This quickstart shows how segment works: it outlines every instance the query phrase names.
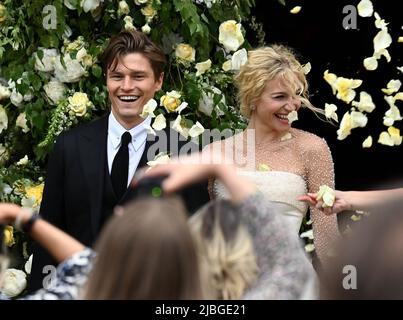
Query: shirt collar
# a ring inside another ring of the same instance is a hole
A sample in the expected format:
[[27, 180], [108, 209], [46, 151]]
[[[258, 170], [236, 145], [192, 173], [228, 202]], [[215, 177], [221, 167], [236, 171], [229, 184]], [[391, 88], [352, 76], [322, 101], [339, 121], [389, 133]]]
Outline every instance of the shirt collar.
[[146, 118], [139, 124], [129, 130], [127, 130], [117, 121], [112, 112], [111, 112], [108, 119], [108, 132], [112, 145], [114, 149], [119, 149], [121, 142], [121, 137], [123, 133], [127, 131], [131, 134], [132, 138], [131, 143], [136, 152], [146, 140], [147, 136], [147, 126], [149, 127], [152, 119], [149, 116]]

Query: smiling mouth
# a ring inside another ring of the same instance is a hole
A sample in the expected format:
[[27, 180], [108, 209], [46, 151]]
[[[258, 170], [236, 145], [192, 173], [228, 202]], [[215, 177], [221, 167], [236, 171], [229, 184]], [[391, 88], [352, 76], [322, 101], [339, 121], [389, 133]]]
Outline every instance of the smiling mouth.
[[118, 99], [123, 102], [134, 102], [138, 100], [139, 98], [139, 96], [131, 95], [125, 95], [123, 96], [118, 96]]
[[281, 120], [288, 121], [289, 119], [288, 120], [288, 115], [276, 114], [274, 115]]

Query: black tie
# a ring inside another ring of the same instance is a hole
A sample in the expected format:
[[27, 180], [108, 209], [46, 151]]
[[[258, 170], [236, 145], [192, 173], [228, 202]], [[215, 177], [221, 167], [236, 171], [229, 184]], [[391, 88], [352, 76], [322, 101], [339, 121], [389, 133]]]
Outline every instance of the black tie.
[[121, 145], [113, 161], [111, 172], [111, 179], [114, 191], [117, 199], [121, 199], [127, 188], [128, 177], [129, 159], [129, 155], [128, 144], [131, 142], [132, 138], [131, 134], [129, 132], [125, 132], [121, 138]]

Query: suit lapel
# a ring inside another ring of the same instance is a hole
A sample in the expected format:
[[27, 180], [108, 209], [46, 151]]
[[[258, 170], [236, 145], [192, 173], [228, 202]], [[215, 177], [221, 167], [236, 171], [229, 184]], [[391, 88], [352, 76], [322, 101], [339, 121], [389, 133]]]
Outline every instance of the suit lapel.
[[86, 182], [89, 187], [90, 195], [84, 195], [90, 197], [91, 210], [90, 214], [91, 222], [91, 227], [94, 237], [97, 235], [99, 228], [101, 217], [102, 196], [106, 162], [107, 142], [108, 116], [105, 116], [88, 127], [87, 130], [83, 130], [78, 140], [80, 160]]

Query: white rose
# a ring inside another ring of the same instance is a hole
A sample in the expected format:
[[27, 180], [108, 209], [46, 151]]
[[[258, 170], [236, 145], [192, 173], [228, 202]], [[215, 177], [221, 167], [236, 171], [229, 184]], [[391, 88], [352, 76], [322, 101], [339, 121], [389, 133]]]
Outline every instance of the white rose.
[[194, 137], [196, 137], [203, 133], [205, 129], [204, 128], [197, 120], [196, 124], [191, 127], [189, 131], [189, 135], [193, 138]]
[[100, 4], [101, 0], [81, 0], [80, 6], [82, 7], [84, 12], [88, 12], [97, 9]]
[[149, 34], [151, 31], [151, 29], [149, 25], [148, 24], [147, 22], [145, 25], [143, 25], [141, 29], [144, 34]]
[[26, 154], [24, 157], [19, 160], [19, 161], [15, 164], [19, 166], [23, 166], [27, 164], [28, 164], [28, 157]]
[[65, 97], [66, 86], [61, 82], [54, 78], [51, 78], [53, 79], [46, 84], [45, 84], [43, 88], [51, 104], [55, 105], [61, 100]]
[[1, 290], [1, 292], [8, 296], [9, 297], [13, 297], [17, 296], [25, 289], [27, 284], [26, 275], [23, 271], [16, 269], [10, 268], [5, 271], [3, 277], [3, 284]]
[[219, 41], [224, 47], [226, 51], [235, 51], [244, 43], [244, 38], [241, 31], [241, 24], [236, 22], [235, 20], [229, 20], [222, 23], [219, 27]]
[[10, 97], [11, 93], [9, 89], [8, 88], [3, 86], [0, 83], [0, 100], [6, 99]]
[[125, 16], [123, 20], [125, 22], [124, 29], [129, 30], [136, 30], [135, 26], [133, 24], [133, 19], [129, 16]]
[[11, 103], [18, 107], [19, 106], [20, 106], [23, 100], [23, 96], [15, 89], [14, 89], [11, 94], [10, 99]]
[[6, 130], [8, 126], [8, 117], [6, 112], [4, 108], [0, 105], [0, 133], [4, 130]]
[[30, 130], [27, 125], [27, 121], [25, 112], [21, 113], [20, 113], [16, 120], [16, 126], [22, 128], [22, 131], [25, 133], [29, 132]]
[[35, 59], [35, 69], [39, 71], [47, 72], [51, 72], [54, 70], [54, 66], [56, 59], [57, 56], [58, 58], [58, 53], [56, 49], [48, 49], [40, 48], [43, 53], [43, 57], [41, 61], [41, 58], [40, 60], [36, 52], [34, 53]]
[[150, 99], [144, 106], [141, 114], [139, 115], [143, 118], [145, 118], [148, 116], [153, 117], [151, 118], [155, 117], [154, 111], [157, 107], [157, 103], [154, 99]]
[[158, 131], [162, 130], [162, 129], [166, 128], [166, 119], [163, 114], [159, 114], [155, 119], [152, 125], [152, 128]]
[[247, 53], [246, 49], [243, 48], [243, 49], [236, 51], [233, 55], [231, 59], [231, 69], [234, 70], [239, 70], [241, 66], [245, 64], [247, 61]]
[[59, 58], [56, 58], [55, 67], [55, 76], [59, 81], [69, 83], [78, 82], [82, 76], [86, 74], [86, 72], [84, 68], [79, 61], [75, 59], [71, 59], [70, 55], [68, 54], [63, 57], [65, 63], [66, 69], [63, 66]]
[[[222, 93], [219, 89], [215, 87], [211, 87], [212, 92], [208, 91], [209, 92], [203, 91], [201, 97], [199, 101], [198, 110], [203, 113], [209, 116], [211, 116], [212, 111], [214, 106], [214, 102], [213, 97], [214, 99], [214, 94], [218, 94], [223, 96], [222, 97], [220, 101], [221, 102], [225, 103], [225, 98], [222, 94]], [[222, 111], [217, 108], [218, 115], [222, 115], [223, 113]]]
[[119, 1], [118, 7], [118, 11], [117, 11], [119, 16], [124, 15], [125, 15], [129, 14], [130, 10], [129, 6], [126, 1]]
[[211, 68], [212, 63], [210, 59], [207, 60], [196, 64], [195, 68], [197, 69], [196, 76], [202, 75], [204, 73]]

